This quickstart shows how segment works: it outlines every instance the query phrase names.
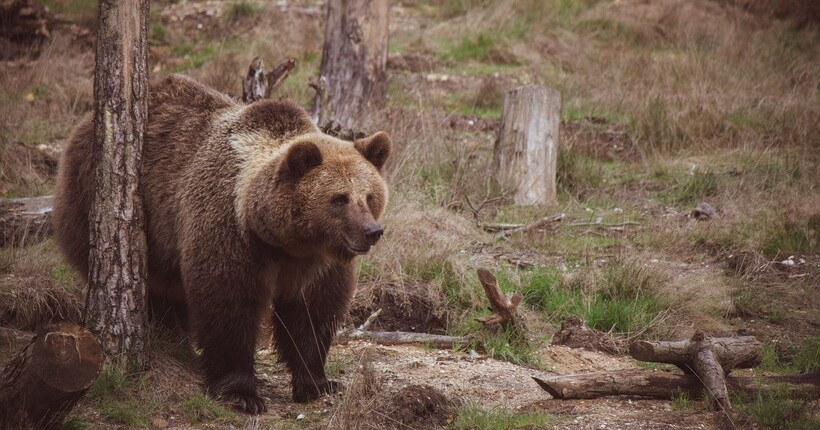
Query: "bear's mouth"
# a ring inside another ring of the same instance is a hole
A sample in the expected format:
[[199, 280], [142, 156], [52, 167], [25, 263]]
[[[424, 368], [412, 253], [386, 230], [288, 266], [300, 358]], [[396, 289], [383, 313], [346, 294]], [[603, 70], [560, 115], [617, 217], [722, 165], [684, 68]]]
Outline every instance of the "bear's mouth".
[[360, 246], [356, 246], [352, 244], [349, 240], [345, 240], [345, 245], [346, 247], [352, 254], [357, 255], [361, 255], [365, 254], [370, 251], [370, 246], [368, 245]]

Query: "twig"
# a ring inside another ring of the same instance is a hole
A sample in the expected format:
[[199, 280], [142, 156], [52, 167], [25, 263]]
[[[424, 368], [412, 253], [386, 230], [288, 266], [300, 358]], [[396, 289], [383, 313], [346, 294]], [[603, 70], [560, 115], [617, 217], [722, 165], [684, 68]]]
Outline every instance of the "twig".
[[616, 228], [628, 226], [639, 226], [643, 224], [633, 221], [626, 221], [619, 223], [607, 223], [585, 222], [574, 222], [567, 225], [571, 227], [591, 226], [612, 228]]
[[281, 86], [290, 73], [294, 68], [296, 64], [296, 60], [292, 58], [289, 58], [282, 62], [271, 72], [266, 75], [267, 84], [267, 88], [265, 92], [265, 97], [268, 98]]
[[563, 220], [566, 214], [561, 213], [559, 214], [545, 217], [526, 225], [502, 231], [496, 235], [496, 239], [505, 239], [511, 235], [516, 234], [521, 234], [545, 227], [550, 224], [557, 223]]

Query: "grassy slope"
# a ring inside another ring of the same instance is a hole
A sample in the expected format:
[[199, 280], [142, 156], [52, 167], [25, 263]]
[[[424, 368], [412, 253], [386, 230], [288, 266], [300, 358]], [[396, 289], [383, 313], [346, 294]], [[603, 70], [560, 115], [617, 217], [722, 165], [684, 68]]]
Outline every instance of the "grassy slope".
[[[820, 194], [818, 190], [820, 47], [817, 25], [798, 27], [712, 1], [675, 2], [542, 1], [432, 0], [396, 4], [390, 54], [424, 58], [420, 71], [391, 70], [388, 109], [372, 117], [373, 128], [387, 128], [399, 146], [388, 172], [394, 195], [385, 222], [388, 234], [378, 250], [360, 263], [363, 282], [417, 282], [444, 292], [450, 332], [481, 335], [497, 358], [539, 366], [536, 348], [550, 341], [546, 335], [535, 339], [536, 349], [483, 333], [471, 317], [487, 312], [473, 269], [486, 266], [497, 273], [505, 290], [521, 290], [539, 333], [547, 334], [564, 317], [579, 313], [591, 326], [631, 337], [686, 335], [701, 327], [718, 334], [744, 327], [766, 340], [778, 363], [816, 363], [817, 325], [820, 321]], [[304, 83], [319, 67], [321, 27], [314, 19], [296, 14], [285, 19], [271, 7], [239, 2], [226, 5], [217, 18], [202, 18], [206, 29], [198, 30], [192, 20], [174, 21], [170, 16], [186, 14], [181, 6], [154, 5], [152, 16], [152, 68], [156, 75], [181, 71], [236, 96], [243, 67], [257, 54], [271, 63], [295, 56], [300, 64], [279, 92], [306, 105], [311, 95]], [[565, 212], [569, 221], [548, 232], [497, 243], [474, 227], [473, 218], [480, 222], [527, 222], [544, 215], [545, 209], [517, 208], [493, 191], [487, 175], [494, 133], [449, 126], [450, 117], [464, 115], [479, 121], [498, 118], [503, 90], [530, 83], [559, 88], [564, 100], [559, 177], [560, 206], [546, 212]], [[90, 106], [92, 53], [62, 37], [28, 66], [32, 73], [10, 68], [0, 70], [3, 123], [0, 144], [58, 145]], [[145, 382], [124, 389], [117, 374], [109, 376], [76, 426], [100, 412], [107, 421], [140, 427], [169, 399], [167, 392], [152, 391], [158, 401], [136, 402], [146, 391]], [[57, 286], [74, 282], [57, 262], [52, 245], [39, 252], [0, 255], [0, 284], [21, 267], [38, 267]], [[4, 195], [47, 193], [51, 180], [22, 163], [0, 166]], [[170, 400], [189, 422], [236, 419], [199, 396], [195, 385]], [[80, 22], [93, 22], [94, 8], [53, 0], [52, 7]], [[684, 216], [701, 200], [718, 208], [719, 219], [699, 223]], [[619, 230], [570, 223], [638, 223]], [[490, 202], [475, 214], [465, 201]], [[481, 419], [482, 413], [470, 410], [465, 423]], [[794, 255], [794, 267], [777, 263]], [[487, 248], [503, 258], [487, 257]]]

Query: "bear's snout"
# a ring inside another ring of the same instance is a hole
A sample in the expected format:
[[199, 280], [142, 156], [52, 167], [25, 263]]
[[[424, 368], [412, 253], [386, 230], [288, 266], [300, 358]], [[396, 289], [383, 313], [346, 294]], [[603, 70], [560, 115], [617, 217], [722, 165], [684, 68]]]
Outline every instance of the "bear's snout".
[[384, 232], [383, 228], [377, 224], [372, 224], [364, 229], [364, 233], [368, 243], [371, 246], [375, 245], [383, 234]]

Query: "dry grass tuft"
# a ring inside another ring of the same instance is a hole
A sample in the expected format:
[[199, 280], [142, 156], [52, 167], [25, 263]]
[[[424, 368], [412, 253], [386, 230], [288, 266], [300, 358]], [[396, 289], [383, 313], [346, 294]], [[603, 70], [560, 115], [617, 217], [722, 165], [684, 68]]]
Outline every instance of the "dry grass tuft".
[[79, 280], [67, 266], [63, 265], [52, 241], [48, 241], [24, 248], [0, 249], [0, 324], [26, 330], [35, 330], [43, 324], [56, 321], [80, 322], [83, 303], [83, 291]]

